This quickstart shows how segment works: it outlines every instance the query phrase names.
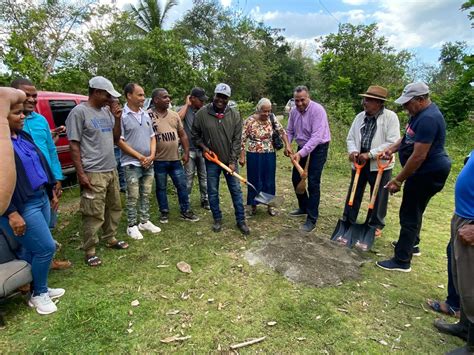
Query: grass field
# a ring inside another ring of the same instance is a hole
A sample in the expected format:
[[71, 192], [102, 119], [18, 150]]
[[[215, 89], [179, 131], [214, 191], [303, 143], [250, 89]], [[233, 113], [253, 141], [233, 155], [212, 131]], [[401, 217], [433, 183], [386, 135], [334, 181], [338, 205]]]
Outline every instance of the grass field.
[[[453, 185], [465, 155], [472, 149], [473, 126], [449, 133], [448, 150], [455, 163], [446, 188], [431, 201], [424, 218], [421, 246], [422, 256], [414, 259], [411, 273], [390, 273], [375, 267], [373, 262], [363, 265], [362, 280], [349, 282], [337, 287], [315, 288], [289, 282], [280, 275], [262, 266], [250, 267], [242, 255], [261, 239], [274, 237], [283, 226], [297, 226], [301, 221], [287, 218], [286, 213], [297, 205], [291, 188], [289, 160], [278, 153], [277, 190], [286, 200], [278, 217], [271, 217], [262, 211], [248, 222], [253, 233], [245, 240], [236, 229], [229, 195], [225, 185], [221, 185], [221, 204], [224, 214], [224, 231], [219, 234], [210, 232], [212, 216], [200, 208], [197, 190], [192, 194], [192, 204], [202, 220], [193, 224], [179, 220], [175, 194], [170, 197], [171, 209], [170, 221], [157, 236], [146, 235], [144, 241], [134, 241], [126, 238], [124, 218], [120, 226], [119, 237], [131, 243], [128, 251], [115, 251], [104, 248], [98, 250], [104, 265], [98, 268], [86, 267], [80, 249], [80, 217], [77, 210], [77, 188], [67, 191], [55, 237], [64, 244], [61, 256], [69, 258], [75, 265], [69, 270], [50, 273], [50, 287], [64, 287], [67, 291], [58, 304], [59, 312], [49, 316], [41, 316], [27, 307], [21, 297], [10, 300], [5, 306], [7, 327], [0, 331], [0, 352], [94, 353], [156, 352], [205, 353], [229, 350], [231, 345], [254, 338], [267, 337], [261, 343], [238, 350], [245, 353], [379, 353], [395, 351], [407, 353], [443, 353], [463, 344], [459, 339], [439, 334], [431, 325], [437, 315], [423, 307], [426, 298], [444, 299], [446, 295], [446, 245], [449, 239], [449, 224], [453, 209]], [[349, 169], [344, 151], [344, 139], [347, 129], [332, 124], [333, 141], [322, 181], [321, 214], [315, 234], [323, 238], [328, 238], [341, 214], [349, 179]], [[390, 242], [398, 237], [398, 210], [401, 198], [398, 193], [390, 199], [387, 226], [381, 239], [377, 240], [374, 249], [379, 255], [371, 254], [374, 261], [392, 255]], [[191, 265], [193, 272], [187, 275], [178, 271], [175, 264], [183, 260]], [[191, 338], [167, 344], [160, 341], [175, 335]], [[154, 198], [152, 220], [157, 222], [158, 216]], [[139, 306], [131, 306], [133, 300], [139, 300]]]

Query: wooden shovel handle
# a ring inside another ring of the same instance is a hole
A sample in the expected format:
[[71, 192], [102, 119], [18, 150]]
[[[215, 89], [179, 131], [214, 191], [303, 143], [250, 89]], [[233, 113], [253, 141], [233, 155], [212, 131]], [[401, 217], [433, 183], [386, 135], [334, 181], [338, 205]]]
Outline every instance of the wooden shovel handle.
[[297, 170], [301, 177], [302, 176], [303, 176], [305, 171], [304, 170], [299, 163], [290, 156], [291, 161], [294, 166]]
[[383, 154], [379, 154], [377, 157], [377, 162], [378, 170], [376, 180], [374, 186], [373, 192], [371, 198], [368, 208], [371, 210], [374, 208], [375, 203], [379, 189], [382, 176], [384, 171], [390, 164], [392, 160], [390, 159], [385, 163], [383, 163], [381, 158]]
[[353, 163], [356, 169], [356, 171], [353, 182], [351, 190], [350, 199], [349, 197], [348, 205], [352, 207], [358, 182], [362, 168], [365, 166], [366, 162], [365, 162], [362, 164], [358, 164], [358, 163], [354, 161]]

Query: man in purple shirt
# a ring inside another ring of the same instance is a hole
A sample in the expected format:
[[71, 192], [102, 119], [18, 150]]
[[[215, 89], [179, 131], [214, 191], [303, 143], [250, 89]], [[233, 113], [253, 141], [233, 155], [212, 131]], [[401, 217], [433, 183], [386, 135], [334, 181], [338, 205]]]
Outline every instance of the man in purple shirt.
[[[327, 158], [329, 143], [331, 139], [327, 116], [324, 108], [319, 104], [310, 99], [309, 91], [306, 86], [297, 86], [294, 91], [294, 95], [295, 107], [290, 112], [287, 130], [288, 138], [290, 144], [294, 138], [298, 146], [298, 151], [294, 154], [290, 147], [286, 148], [285, 155], [290, 156], [303, 167], [305, 167], [309, 158], [307, 173], [308, 189], [302, 194], [296, 194], [298, 201], [298, 209], [290, 212], [290, 216], [307, 216], [306, 221], [300, 229], [306, 232], [311, 232], [315, 227], [319, 213], [320, 193], [320, 181], [323, 168]], [[296, 187], [301, 180], [301, 176], [295, 168], [293, 168], [292, 177], [293, 186]]]

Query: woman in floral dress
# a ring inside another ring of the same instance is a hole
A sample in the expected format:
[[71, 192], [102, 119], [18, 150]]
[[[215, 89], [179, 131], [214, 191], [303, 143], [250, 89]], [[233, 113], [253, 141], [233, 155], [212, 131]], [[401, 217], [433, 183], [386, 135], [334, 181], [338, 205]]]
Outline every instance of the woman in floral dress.
[[[272, 105], [270, 100], [266, 98], [262, 98], [257, 105], [255, 114], [249, 117], [244, 123], [242, 137], [242, 148], [239, 163], [242, 167], [247, 164], [247, 180], [254, 185], [258, 191], [264, 192], [275, 196], [276, 153], [272, 141], [272, 135], [273, 131], [272, 120], [274, 121], [276, 131], [280, 134], [285, 146], [290, 146], [284, 129], [280, 123], [276, 120], [275, 116], [272, 112]], [[255, 199], [257, 192], [248, 187], [247, 202], [249, 215], [255, 215], [257, 207], [257, 203]], [[275, 216], [276, 212], [274, 208], [269, 206], [267, 211], [271, 216]]]

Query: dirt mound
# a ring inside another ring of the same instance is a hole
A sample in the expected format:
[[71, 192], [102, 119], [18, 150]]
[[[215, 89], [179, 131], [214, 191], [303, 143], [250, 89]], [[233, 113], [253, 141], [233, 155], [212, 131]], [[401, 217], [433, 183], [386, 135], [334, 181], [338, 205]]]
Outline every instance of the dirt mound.
[[280, 273], [293, 282], [300, 282], [318, 287], [337, 285], [345, 281], [360, 278], [360, 268], [365, 262], [369, 261], [368, 257], [336, 244], [325, 237], [319, 237], [290, 230], [283, 230], [275, 239], [261, 241], [258, 246], [246, 252], [245, 256], [250, 265], [261, 263]]

